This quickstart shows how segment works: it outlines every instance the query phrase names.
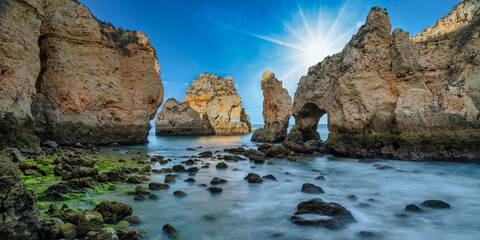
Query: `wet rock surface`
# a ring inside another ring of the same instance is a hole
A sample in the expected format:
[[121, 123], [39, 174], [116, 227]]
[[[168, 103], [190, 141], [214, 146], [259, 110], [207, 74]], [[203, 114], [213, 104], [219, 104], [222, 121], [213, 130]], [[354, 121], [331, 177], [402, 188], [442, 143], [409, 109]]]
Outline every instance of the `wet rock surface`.
[[[300, 225], [310, 225], [321, 226], [330, 229], [338, 229], [343, 228], [347, 225], [356, 222], [351, 212], [342, 206], [336, 203], [331, 202], [327, 203], [319, 199], [313, 199], [308, 201], [302, 202], [297, 205], [297, 212], [289, 219], [294, 223]], [[326, 216], [331, 217], [327, 219], [309, 220], [302, 217], [303, 214], [316, 214], [322, 216]]]

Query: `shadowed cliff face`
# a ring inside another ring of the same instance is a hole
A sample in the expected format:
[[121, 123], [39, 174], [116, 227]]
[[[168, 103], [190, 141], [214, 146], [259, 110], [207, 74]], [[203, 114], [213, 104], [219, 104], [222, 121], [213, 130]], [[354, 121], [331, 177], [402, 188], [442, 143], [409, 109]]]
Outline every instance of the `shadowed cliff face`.
[[252, 141], [265, 142], [280, 142], [284, 141], [287, 135], [287, 130], [292, 109], [292, 99], [285, 88], [282, 87], [282, 82], [275, 78], [275, 74], [267, 70], [263, 75], [263, 79], [261, 85], [264, 97], [263, 106], [263, 115], [265, 126], [256, 130], [252, 137]]
[[[0, 3], [2, 17], [0, 42], [5, 43], [0, 55], [2, 71], [0, 101], [0, 133], [2, 138], [0, 147], [9, 145], [29, 149], [16, 142], [35, 143], [36, 138], [33, 132], [40, 137], [42, 141], [53, 140], [61, 144], [108, 144], [114, 142], [128, 144], [145, 142], [150, 128], [149, 120], [154, 118], [156, 112], [163, 100], [163, 87], [160, 77], [160, 69], [157, 62], [155, 50], [151, 45], [147, 36], [140, 32], [128, 31], [97, 21], [83, 4], [70, 0], [21, 1], [17, 0], [7, 0]], [[3, 139], [13, 139], [18, 137], [17, 141], [4, 142]]]
[[[318, 120], [323, 114], [328, 113], [329, 137], [325, 145], [334, 153], [358, 157], [383, 157], [414, 160], [470, 160], [479, 158], [480, 154], [476, 146], [480, 140], [480, 106], [478, 98], [480, 87], [479, 63], [480, 53], [478, 1], [469, 1], [455, 7], [449, 15], [430, 28], [410, 39], [408, 33], [396, 28], [391, 35], [391, 25], [386, 10], [376, 7], [372, 8], [366, 22], [341, 52], [330, 57], [310, 68], [308, 74], [301, 78], [294, 100], [293, 112], [297, 129], [301, 130], [305, 142], [319, 135], [315, 131]], [[445, 29], [448, 24], [448, 31], [435, 28]]]

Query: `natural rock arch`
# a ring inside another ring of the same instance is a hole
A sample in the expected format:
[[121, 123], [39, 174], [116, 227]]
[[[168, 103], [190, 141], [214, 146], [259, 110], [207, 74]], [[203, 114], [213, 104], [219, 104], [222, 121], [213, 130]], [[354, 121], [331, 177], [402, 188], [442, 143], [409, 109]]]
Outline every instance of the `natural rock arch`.
[[295, 119], [295, 126], [291, 129], [287, 139], [287, 141], [291, 141], [299, 143], [306, 142], [312, 140], [321, 140], [319, 132], [317, 131], [320, 118], [327, 113], [327, 111], [318, 107], [316, 103], [307, 103], [302, 106], [298, 112], [294, 115]]

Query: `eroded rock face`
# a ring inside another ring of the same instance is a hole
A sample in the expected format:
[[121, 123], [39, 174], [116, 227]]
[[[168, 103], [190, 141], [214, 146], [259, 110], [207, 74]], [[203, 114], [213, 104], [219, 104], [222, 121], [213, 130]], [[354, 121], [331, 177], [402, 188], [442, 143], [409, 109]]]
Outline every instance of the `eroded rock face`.
[[53, 140], [60, 144], [108, 144], [114, 142], [127, 144], [145, 142], [150, 128], [149, 120], [153, 118], [163, 99], [163, 88], [160, 78], [160, 71], [155, 54], [155, 50], [144, 33], [133, 31], [126, 31], [98, 21], [84, 5], [72, 0], [56, 0], [34, 1], [7, 0], [0, 3], [0, 29], [2, 33], [0, 39], [2, 46], [0, 54], [0, 148], [10, 145], [17, 145], [24, 150], [32, 146], [38, 146], [37, 134], [42, 141]]
[[13, 163], [0, 157], [0, 238], [5, 239], [39, 239], [38, 233], [42, 228], [43, 219], [40, 216], [35, 195], [33, 191], [28, 190], [20, 175], [17, 170], [17, 168]]
[[242, 102], [240, 96], [235, 89], [233, 78], [229, 76], [225, 78], [216, 76], [215, 74], [207, 73], [203, 73], [196, 78], [188, 88], [184, 100], [185, 103], [189, 103], [190, 107], [199, 113], [201, 118], [209, 121], [214, 130], [216, 135], [235, 135], [246, 134], [253, 131], [253, 130], [250, 120], [246, 111], [242, 106]]
[[[325, 59], [317, 65], [311, 67], [307, 75], [301, 78], [294, 99], [293, 114], [295, 118], [295, 139], [303, 138], [303, 141], [320, 139], [316, 130], [319, 118], [328, 112], [329, 137], [326, 145], [333, 153], [358, 157], [381, 157], [414, 160], [452, 160], [459, 161], [480, 159], [480, 152], [477, 148], [480, 137], [480, 65], [480, 47], [478, 1], [461, 2], [446, 18], [455, 23], [445, 30], [445, 18], [439, 23], [410, 39], [408, 33], [396, 28], [391, 35], [391, 25], [386, 10], [379, 7], [372, 8], [366, 22], [341, 52]], [[468, 14], [456, 14], [467, 10], [472, 12]], [[456, 17], [461, 19], [451, 20]]]
[[157, 116], [155, 123], [156, 127], [156, 135], [170, 136], [187, 135], [195, 136], [206, 135], [214, 135], [215, 132], [208, 120], [203, 120], [198, 112], [191, 108], [189, 103], [185, 102], [178, 102], [176, 99], [170, 98], [164, 104], [161, 112]]
[[40, 28], [43, 15], [43, 8], [40, 0], [19, 1], [15, 0], [2, 0], [0, 3], [0, 115], [0, 149], [12, 146], [16, 147], [24, 151], [32, 151], [38, 148], [39, 139], [34, 135], [33, 122], [31, 111], [32, 96], [36, 94], [35, 84], [40, 68], [38, 40], [40, 36]]
[[263, 105], [263, 116], [265, 125], [264, 128], [260, 128], [255, 131], [252, 137], [252, 141], [261, 142], [280, 142], [284, 141], [287, 135], [287, 130], [290, 116], [292, 115], [292, 99], [285, 88], [282, 87], [282, 82], [275, 78], [275, 74], [267, 70], [263, 75], [263, 79], [261, 83], [261, 87], [263, 91], [264, 98]]

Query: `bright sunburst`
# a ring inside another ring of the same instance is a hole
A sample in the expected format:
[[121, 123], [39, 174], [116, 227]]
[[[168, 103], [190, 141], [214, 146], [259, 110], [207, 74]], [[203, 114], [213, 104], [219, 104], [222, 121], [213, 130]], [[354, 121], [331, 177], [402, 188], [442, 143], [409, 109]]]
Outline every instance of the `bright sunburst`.
[[[320, 8], [314, 11], [308, 11], [308, 16], [298, 1], [297, 2], [298, 11], [294, 15], [291, 21], [283, 23], [284, 28], [288, 34], [283, 34], [281, 38], [275, 38], [251, 32], [237, 28], [230, 28], [236, 31], [285, 47], [289, 50], [284, 60], [288, 62], [288, 67], [282, 69], [289, 69], [279, 73], [279, 78], [289, 83], [298, 82], [299, 76], [305, 74], [310, 66], [314, 65], [321, 61], [327, 56], [340, 51], [362, 23], [357, 20], [352, 25], [352, 9], [348, 9], [349, 16], [345, 16], [347, 6], [352, 7], [351, 4], [345, 3], [333, 16], [331, 11], [327, 11]], [[346, 26], [349, 22], [351, 26]]]

